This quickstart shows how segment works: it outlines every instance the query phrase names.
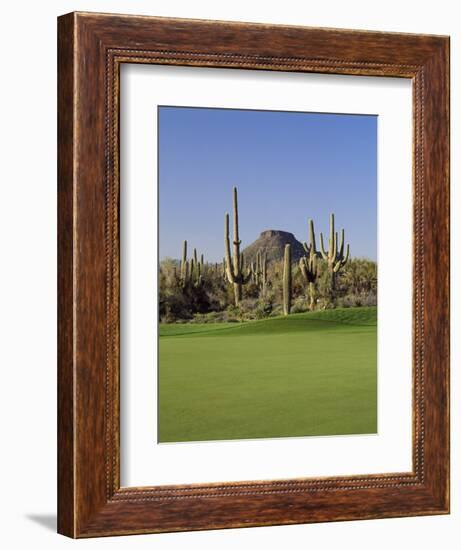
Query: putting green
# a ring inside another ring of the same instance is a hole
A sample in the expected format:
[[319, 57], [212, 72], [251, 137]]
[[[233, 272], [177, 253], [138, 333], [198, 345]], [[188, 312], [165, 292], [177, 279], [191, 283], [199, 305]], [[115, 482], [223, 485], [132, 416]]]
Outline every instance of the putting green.
[[244, 323], [186, 324], [160, 325], [159, 335], [159, 442], [197, 441], [302, 436], [377, 433], [377, 351], [376, 308], [348, 308], [299, 314]]

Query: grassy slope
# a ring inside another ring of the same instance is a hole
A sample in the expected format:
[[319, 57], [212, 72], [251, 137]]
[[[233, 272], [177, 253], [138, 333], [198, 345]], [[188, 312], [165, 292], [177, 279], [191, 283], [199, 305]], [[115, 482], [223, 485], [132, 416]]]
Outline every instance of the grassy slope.
[[160, 441], [195, 441], [202, 440], [363, 433], [376, 433], [376, 308], [350, 308], [292, 315], [288, 317], [241, 323], [167, 325], [160, 327], [160, 369], [159, 378], [160, 400]]

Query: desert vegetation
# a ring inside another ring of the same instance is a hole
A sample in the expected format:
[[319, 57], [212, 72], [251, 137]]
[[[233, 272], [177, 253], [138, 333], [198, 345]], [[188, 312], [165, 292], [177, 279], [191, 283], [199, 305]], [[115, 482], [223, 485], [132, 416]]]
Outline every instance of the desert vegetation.
[[239, 233], [238, 196], [235, 186], [233, 192], [233, 230], [230, 236], [230, 217], [227, 212], [224, 217], [224, 256], [222, 262], [217, 263], [207, 262], [206, 253], [199, 253], [195, 247], [189, 257], [188, 240], [184, 240], [180, 261], [171, 258], [161, 261], [159, 272], [159, 315], [161, 323], [176, 323], [181, 322], [196, 323], [235, 322], [259, 319], [312, 311], [318, 311], [341, 307], [377, 306], [377, 264], [370, 260], [350, 257], [350, 245], [345, 243], [345, 230], [336, 231], [334, 214], [330, 215], [328, 243], [320, 232], [320, 249], [317, 250], [314, 220], [307, 220], [308, 238], [296, 251], [288, 242], [279, 251], [263, 247], [256, 250], [253, 244], [243, 251]]

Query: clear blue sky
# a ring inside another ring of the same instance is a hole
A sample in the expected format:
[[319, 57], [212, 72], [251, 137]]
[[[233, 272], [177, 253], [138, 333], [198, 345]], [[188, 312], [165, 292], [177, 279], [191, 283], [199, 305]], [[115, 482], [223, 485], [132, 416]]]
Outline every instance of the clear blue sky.
[[223, 226], [225, 212], [232, 214], [232, 186], [237, 185], [239, 196], [240, 236], [243, 248], [254, 241], [264, 229], [278, 229], [292, 232], [299, 241], [307, 240], [307, 219], [313, 217], [317, 235], [322, 231], [328, 233], [329, 213], [334, 212], [337, 229], [344, 227], [352, 256], [376, 259], [377, 253], [377, 117], [372, 115], [355, 115], [173, 107], [159, 107], [159, 225], [160, 259], [167, 257], [180, 258], [183, 239], [188, 239], [189, 251], [195, 247], [210, 261], [221, 261], [223, 256]]

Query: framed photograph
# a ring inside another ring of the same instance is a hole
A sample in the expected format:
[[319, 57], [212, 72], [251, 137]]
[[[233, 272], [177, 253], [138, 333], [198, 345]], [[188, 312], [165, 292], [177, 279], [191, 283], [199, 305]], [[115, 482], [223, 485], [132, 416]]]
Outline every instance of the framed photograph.
[[71, 12], [58, 19], [58, 272], [58, 531], [70, 538], [438, 514], [449, 513], [449, 37]]

